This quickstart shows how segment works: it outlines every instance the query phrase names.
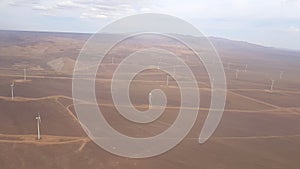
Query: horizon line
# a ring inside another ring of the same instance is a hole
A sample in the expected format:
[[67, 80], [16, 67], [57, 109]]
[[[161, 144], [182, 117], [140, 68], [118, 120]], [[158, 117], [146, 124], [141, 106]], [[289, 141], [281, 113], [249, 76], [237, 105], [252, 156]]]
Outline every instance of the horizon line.
[[[28, 32], [45, 33], [50, 33], [67, 34], [79, 34], [92, 35], [98, 32], [88, 32], [64, 31], [60, 31], [42, 30], [28, 30], [10, 29], [0, 29], [0, 31], [4, 31], [19, 32]], [[297, 52], [300, 52], [300, 49], [283, 48], [271, 46], [267, 46], [267, 45], [250, 42], [243, 40], [236, 40], [228, 38], [223, 37], [219, 37], [211, 35], [209, 36], [204, 36], [207, 38], [214, 38], [226, 40], [236, 42], [247, 43], [251, 45], [256, 45], [261, 47], [274, 49], [281, 50]], [[107, 34], [109, 34], [108, 32]]]

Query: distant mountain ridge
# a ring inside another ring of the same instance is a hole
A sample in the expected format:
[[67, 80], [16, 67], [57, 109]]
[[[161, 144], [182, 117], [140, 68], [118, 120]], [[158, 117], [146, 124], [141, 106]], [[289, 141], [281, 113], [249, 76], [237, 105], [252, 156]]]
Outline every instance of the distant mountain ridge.
[[[51, 67], [48, 63], [55, 60], [60, 61], [62, 57], [65, 62], [69, 64], [69, 60], [75, 61], [85, 43], [89, 39], [92, 34], [86, 33], [47, 32], [17, 31], [0, 30], [0, 67], [8, 67], [24, 65], [30, 65], [34, 67], [40, 67], [47, 70], [49, 69], [53, 70], [53, 64]], [[244, 62], [252, 63], [261, 62], [261, 67], [270, 62], [270, 58], [277, 63], [272, 65], [279, 68], [288, 63], [296, 64], [300, 62], [300, 51], [287, 50], [270, 47], [267, 47], [242, 41], [235, 41], [217, 37], [207, 37], [215, 47], [221, 58], [224, 63], [229, 62], [232, 60], [238, 64], [244, 64]], [[197, 37], [182, 35], [185, 40], [195, 41]], [[108, 41], [118, 35], [105, 34], [104, 38]], [[148, 41], [147, 43], [154, 43], [156, 39]]]

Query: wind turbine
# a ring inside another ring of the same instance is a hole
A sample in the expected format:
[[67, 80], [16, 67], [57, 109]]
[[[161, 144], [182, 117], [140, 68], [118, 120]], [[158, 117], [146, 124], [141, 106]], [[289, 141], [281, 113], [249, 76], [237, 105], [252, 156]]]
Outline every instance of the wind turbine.
[[270, 91], [273, 92], [274, 81], [276, 80], [271, 80], [272, 82], [270, 87]]
[[10, 86], [11, 86], [11, 100], [14, 100], [14, 80]]
[[39, 113], [38, 114], [36, 117], [37, 123], [37, 139], [40, 140], [41, 138], [40, 133], [40, 129], [41, 117]]
[[149, 101], [150, 107], [152, 104], [152, 100], [151, 102], [152, 97], [152, 93], [150, 91], [149, 96]]
[[280, 79], [282, 79], [283, 75], [284, 72], [282, 71], [280, 71]]
[[114, 64], [114, 56], [112, 56], [111, 64]]
[[236, 74], [235, 78], [238, 79], [238, 77], [239, 69], [236, 69]]
[[246, 63], [245, 67], [244, 72], [247, 72], [248, 63], [247, 65]]
[[174, 76], [173, 74], [174, 78], [176, 74], [176, 68], [174, 66], [173, 71]]
[[170, 77], [167, 73], [167, 77], [166, 86], [169, 86], [169, 77]]
[[161, 59], [161, 57], [159, 57], [158, 68], [159, 69], [160, 69]]
[[24, 68], [24, 81], [28, 80], [27, 79], [27, 75], [26, 68]]

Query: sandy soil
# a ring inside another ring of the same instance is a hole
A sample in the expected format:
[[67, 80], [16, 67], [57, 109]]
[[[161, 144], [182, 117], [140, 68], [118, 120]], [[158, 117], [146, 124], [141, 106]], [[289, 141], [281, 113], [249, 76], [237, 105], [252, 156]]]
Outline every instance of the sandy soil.
[[[132, 159], [116, 156], [102, 149], [89, 139], [79, 123], [74, 108], [72, 93], [72, 78], [69, 73], [56, 72], [47, 66], [47, 62], [64, 57], [75, 59], [84, 41], [88, 36], [84, 35], [46, 34], [32, 34], [20, 33], [12, 36], [25, 39], [22, 43], [12, 40], [0, 46], [0, 168], [7, 169], [80, 169], [84, 168], [93, 169], [151, 169], [155, 168], [162, 169], [262, 169], [298, 169], [300, 165], [300, 107], [299, 103], [300, 97], [299, 65], [300, 61], [298, 53], [266, 48], [253, 45], [217, 39], [213, 40], [224, 64], [228, 87], [226, 105], [222, 120], [213, 136], [204, 144], [198, 144], [198, 137], [208, 113], [211, 96], [211, 88], [207, 74], [203, 66], [192, 57], [184, 57], [197, 77], [200, 94], [201, 105], [195, 125], [183, 141], [171, 150], [161, 155], [152, 158], [140, 159]], [[111, 77], [118, 63], [122, 58], [122, 54], [116, 53], [116, 64], [110, 64], [111, 59], [107, 58], [98, 73], [96, 83], [96, 92], [98, 105], [106, 119], [113, 128], [124, 134], [134, 137], [150, 137], [160, 133], [172, 125], [178, 114], [180, 102], [180, 93], [174, 80], [170, 80], [169, 87], [165, 83], [165, 73], [155, 70], [149, 70], [141, 73], [132, 82], [130, 88], [131, 101], [138, 110], [148, 110], [148, 93], [153, 89], [158, 88], [164, 91], [168, 99], [168, 103], [164, 113], [156, 121], [142, 125], [128, 121], [118, 113], [113, 103], [110, 91]], [[42, 118], [41, 128], [42, 140], [36, 140], [36, 124], [35, 117], [39, 112]], [[23, 81], [23, 70], [25, 64], [28, 69], [28, 81]], [[248, 66], [247, 71], [240, 71], [238, 79], [235, 78], [235, 69], [242, 70], [247, 62]], [[10, 83], [15, 82], [14, 90], [15, 98], [11, 100]], [[273, 92], [269, 91], [271, 79], [276, 79]], [[278, 78], [280, 70], [286, 71], [282, 79]], [[178, 53], [189, 55], [186, 51], [178, 48]], [[6, 35], [0, 33], [0, 35], [9, 39]], [[170, 48], [176, 48], [176, 46], [166, 46]], [[81, 104], [91, 104], [82, 101]], [[228, 62], [232, 65], [227, 67]]]

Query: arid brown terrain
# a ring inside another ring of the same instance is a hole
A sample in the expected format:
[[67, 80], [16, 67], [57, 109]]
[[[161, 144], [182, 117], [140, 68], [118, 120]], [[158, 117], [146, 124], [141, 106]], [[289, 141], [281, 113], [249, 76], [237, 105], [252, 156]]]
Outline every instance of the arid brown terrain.
[[[185, 62], [190, 66], [197, 77], [200, 94], [201, 105], [196, 123], [185, 139], [170, 151], [156, 157], [141, 159], [133, 159], [116, 156], [102, 149], [89, 139], [79, 123], [74, 110], [72, 94], [72, 75], [74, 64], [79, 53], [90, 34], [33, 32], [0, 31], [0, 169], [7, 169], [144, 169], [291, 169], [299, 169], [300, 163], [300, 52], [273, 48], [213, 37], [209, 38], [218, 51], [224, 66], [227, 83], [227, 97], [225, 110], [220, 124], [211, 138], [204, 144], [198, 144], [198, 138], [204, 121], [207, 115], [211, 97], [211, 87], [207, 73], [201, 63], [195, 63], [192, 57], [184, 57]], [[152, 89], [159, 88], [165, 92], [168, 99], [167, 107], [163, 115], [151, 123], [142, 125], [130, 122], [119, 115], [113, 103], [110, 91], [111, 77], [118, 64], [122, 59], [123, 55], [119, 53], [111, 53], [116, 56], [114, 64], [110, 63], [110, 57], [102, 63], [98, 71], [96, 83], [96, 93], [99, 105], [107, 121], [118, 131], [133, 137], [147, 137], [155, 135], [167, 129], [177, 117], [180, 100], [180, 94], [176, 82], [172, 78], [168, 87], [165, 83], [165, 73], [158, 70], [147, 70], [136, 76], [130, 87], [131, 100], [138, 110], [148, 110], [148, 94]], [[35, 117], [37, 113], [41, 113], [42, 121], [41, 126], [42, 140], [36, 140], [36, 122]], [[139, 43], [129, 44], [121, 50], [125, 50], [136, 47]], [[177, 49], [182, 55], [186, 54], [173, 44], [164, 48]], [[14, 82], [14, 100], [11, 99], [11, 82]], [[23, 72], [25, 68], [27, 73], [27, 79], [23, 81]], [[274, 81], [273, 91], [269, 90], [273, 79]], [[236, 79], [237, 68], [240, 71]], [[112, 38], [107, 34], [107, 40]], [[186, 39], [193, 40], [193, 36]]]

